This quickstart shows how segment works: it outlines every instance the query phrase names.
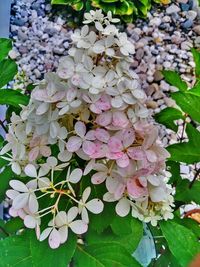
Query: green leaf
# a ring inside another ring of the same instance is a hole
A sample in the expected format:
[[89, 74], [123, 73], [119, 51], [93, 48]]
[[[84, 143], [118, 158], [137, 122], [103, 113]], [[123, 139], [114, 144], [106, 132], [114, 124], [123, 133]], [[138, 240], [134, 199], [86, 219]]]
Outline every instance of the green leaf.
[[134, 252], [138, 245], [143, 235], [143, 227], [142, 222], [136, 219], [131, 216], [121, 217], [116, 215], [112, 223], [111, 222], [111, 227], [113, 231], [116, 235], [120, 237], [119, 240], [120, 243], [124, 245], [129, 252]]
[[0, 202], [2, 202], [5, 198], [5, 192], [9, 187], [9, 182], [13, 177], [13, 173], [10, 167], [5, 167], [5, 168], [0, 174], [0, 185], [1, 183], [0, 190]]
[[191, 89], [187, 91], [185, 91], [189, 94], [195, 95], [200, 97], [200, 83], [196, 83], [198, 84], [194, 84], [196, 85]]
[[4, 159], [0, 157], [0, 168], [1, 168], [8, 165], [8, 161], [7, 161]]
[[194, 220], [190, 218], [183, 218], [185, 219], [180, 219], [178, 220], [182, 222], [179, 224], [181, 224], [186, 227], [190, 230], [192, 230], [195, 235], [196, 235], [197, 239], [200, 239], [200, 230], [199, 223]]
[[169, 183], [173, 184], [177, 184], [180, 181], [182, 181], [182, 177], [180, 175], [180, 163], [173, 161], [168, 160], [166, 163], [167, 167], [167, 170], [173, 175], [170, 178]]
[[188, 93], [176, 92], [172, 94], [172, 98], [176, 101], [176, 103], [185, 113], [189, 114], [192, 118], [198, 122], [200, 122], [200, 107], [199, 105], [200, 101], [200, 97], [198, 96], [193, 95]]
[[140, 265], [119, 243], [113, 242], [105, 242], [107, 243], [102, 242], [102, 243], [95, 244], [85, 247], [78, 246], [78, 247], [75, 254], [74, 261], [74, 266], [79, 267], [87, 266], [88, 267], [139, 267]]
[[17, 232], [19, 230], [23, 228], [24, 228], [24, 224], [22, 219], [18, 217], [10, 219], [7, 223], [6, 222], [4, 229], [5, 227], [6, 232], [10, 233], [8, 234], [13, 234]]
[[66, 5], [70, 4], [71, 1], [65, 0], [52, 0], [51, 3], [52, 4], [59, 4]]
[[[2, 147], [4, 142], [4, 138], [0, 135], [0, 149]], [[1, 127], [1, 126], [0, 125], [0, 127]]]
[[163, 72], [162, 72], [164, 76], [166, 81], [173, 86], [177, 87], [180, 91], [186, 91], [188, 87], [186, 82], [183, 81], [180, 76], [177, 72], [164, 70]]
[[20, 92], [10, 89], [1, 89], [0, 92], [0, 104], [5, 105], [11, 105], [17, 107], [19, 107], [19, 104], [23, 105], [27, 105], [29, 101], [29, 97], [20, 93]]
[[171, 156], [169, 160], [180, 162], [184, 162], [189, 164], [193, 164], [194, 163], [199, 162], [200, 156], [200, 132], [191, 125], [189, 123], [186, 128], [186, 132], [188, 136], [189, 140], [189, 142], [185, 142], [177, 144], [174, 144], [167, 147], [168, 152], [172, 155]]
[[6, 57], [7, 57], [9, 52], [12, 48], [12, 41], [9, 39], [4, 38], [0, 38], [0, 61], [4, 59]]
[[164, 252], [162, 248], [162, 253], [159, 257], [158, 259], [154, 260], [153, 264], [148, 267], [161, 267], [165, 266], [176, 267], [180, 267], [180, 266], [177, 261], [177, 260], [172, 254], [169, 250], [167, 247], [167, 250], [166, 248]]
[[200, 52], [193, 48], [192, 50], [191, 50], [193, 55], [196, 67], [195, 68], [195, 73], [198, 77], [199, 79], [200, 77]]
[[178, 126], [174, 123], [175, 120], [182, 119], [184, 118], [181, 111], [177, 109], [170, 107], [167, 108], [163, 110], [159, 113], [155, 115], [155, 120], [159, 123], [164, 125], [168, 128], [171, 129], [176, 132], [178, 130]]
[[189, 187], [190, 183], [190, 181], [186, 180], [182, 180], [181, 183], [178, 184], [176, 188], [176, 192], [175, 199], [179, 201], [182, 201], [186, 203], [191, 203], [191, 201], [193, 201], [198, 204], [200, 204], [200, 181], [195, 181], [191, 188]]
[[62, 245], [56, 250], [51, 249], [46, 242], [40, 242], [36, 239], [34, 231], [28, 231], [24, 233], [26, 234], [15, 236], [9, 237], [5, 239], [0, 241], [0, 262], [2, 267], [39, 267], [43, 266], [54, 267], [56, 266], [61, 267], [66, 267], [71, 260], [75, 250], [76, 246], [76, 239], [75, 235], [70, 234], [68, 240], [66, 244]]
[[8, 83], [13, 80], [14, 76], [17, 74], [18, 70], [17, 65], [13, 60], [9, 59], [5, 59], [0, 62], [0, 88], [4, 86]]
[[200, 246], [198, 242], [198, 240], [192, 231], [181, 225], [171, 220], [166, 221], [168, 222], [160, 222], [160, 224], [163, 234], [168, 242], [169, 248], [172, 253], [176, 258], [179, 264], [183, 267], [189, 266], [189, 264], [198, 253], [200, 250]]
[[104, 209], [102, 213], [98, 215], [99, 214], [91, 214], [90, 219], [91, 227], [96, 231], [99, 233], [100, 233], [109, 226], [112, 222], [115, 216], [115, 211], [113, 203], [106, 203], [104, 207]]

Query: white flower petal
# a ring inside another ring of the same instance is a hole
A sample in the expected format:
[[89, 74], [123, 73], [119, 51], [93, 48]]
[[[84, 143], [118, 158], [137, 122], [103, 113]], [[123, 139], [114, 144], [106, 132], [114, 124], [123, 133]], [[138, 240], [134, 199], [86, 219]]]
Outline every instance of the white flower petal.
[[86, 208], [91, 212], [95, 214], [99, 214], [100, 213], [103, 211], [104, 206], [103, 202], [99, 199], [95, 198], [97, 199], [93, 199], [86, 203]]
[[75, 207], [70, 208], [67, 214], [68, 223], [69, 222], [71, 222], [77, 217], [78, 213], [78, 208], [74, 206]]
[[22, 174], [21, 173], [21, 166], [18, 164], [20, 163], [14, 162], [11, 164], [11, 167], [12, 171], [18, 175]]
[[20, 209], [24, 208], [27, 204], [29, 197], [29, 193], [21, 193], [23, 194], [19, 194], [13, 201], [13, 202], [12, 206], [16, 209]]
[[80, 180], [83, 174], [82, 170], [77, 168], [78, 169], [74, 169], [71, 173], [69, 178], [69, 182], [74, 183], [78, 183]]
[[29, 215], [25, 216], [24, 220], [24, 224], [27, 228], [34, 229], [36, 226], [37, 222], [35, 218], [32, 216]]
[[6, 196], [10, 198], [11, 199], [13, 199], [17, 197], [20, 193], [17, 191], [9, 189], [9, 190], [6, 191]]
[[68, 226], [64, 225], [66, 226], [62, 226], [61, 229], [60, 227], [58, 231], [60, 235], [60, 243], [62, 244], [66, 242], [68, 238]]
[[65, 211], [61, 211], [59, 212], [58, 212], [55, 218], [55, 222], [56, 226], [60, 227], [63, 226], [63, 225], [68, 223], [67, 215]]
[[46, 239], [49, 235], [52, 230], [52, 227], [49, 227], [45, 229], [41, 234], [39, 240], [42, 241]]
[[86, 202], [89, 197], [89, 196], [91, 192], [91, 188], [89, 187], [87, 187], [84, 191], [82, 197], [84, 204]]
[[48, 242], [51, 248], [54, 249], [58, 248], [60, 246], [61, 242], [61, 238], [59, 232], [55, 229], [53, 229], [49, 236]]
[[87, 210], [84, 206], [82, 209], [81, 215], [82, 221], [84, 221], [87, 225], [89, 223], [89, 219]]
[[121, 198], [123, 199], [120, 199], [116, 206], [116, 212], [119, 216], [123, 217], [127, 216], [130, 211], [130, 205], [129, 201], [125, 198]]
[[35, 194], [30, 194], [29, 199], [29, 201], [28, 206], [31, 213], [36, 213], [38, 211], [39, 205], [36, 197]]
[[78, 234], [82, 234], [86, 232], [87, 232], [88, 228], [88, 225], [84, 222], [81, 220], [77, 220], [73, 222], [71, 222], [69, 226], [74, 233]]
[[28, 192], [28, 189], [25, 184], [20, 181], [16, 180], [11, 180], [9, 183], [10, 186], [15, 190], [21, 192]]
[[24, 171], [27, 176], [36, 178], [37, 176], [37, 172], [36, 168], [33, 164], [29, 164], [25, 167]]

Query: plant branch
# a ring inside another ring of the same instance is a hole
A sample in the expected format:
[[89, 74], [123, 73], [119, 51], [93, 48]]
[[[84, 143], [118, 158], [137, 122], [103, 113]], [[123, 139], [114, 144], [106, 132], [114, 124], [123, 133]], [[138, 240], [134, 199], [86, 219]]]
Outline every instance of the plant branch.
[[191, 189], [194, 183], [200, 174], [200, 167], [196, 172], [194, 177], [190, 184], [189, 185], [190, 190]]
[[0, 120], [0, 125], [4, 130], [7, 134], [8, 132], [8, 131], [6, 127], [3, 122], [3, 121]]

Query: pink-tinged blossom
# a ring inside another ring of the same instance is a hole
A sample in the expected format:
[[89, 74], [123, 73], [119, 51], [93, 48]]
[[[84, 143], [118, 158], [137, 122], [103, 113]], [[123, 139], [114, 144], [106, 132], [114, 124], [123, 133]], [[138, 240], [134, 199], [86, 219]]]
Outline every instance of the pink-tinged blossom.
[[135, 139], [135, 134], [133, 129], [131, 128], [129, 129], [123, 130], [119, 132], [114, 136], [109, 139], [108, 143], [108, 147], [109, 151], [108, 150], [107, 157], [110, 159], [114, 159], [119, 167], [126, 167], [128, 166], [130, 161], [129, 158], [129, 148], [133, 143]]
[[41, 155], [45, 157], [49, 157], [51, 154], [51, 150], [49, 146], [48, 147], [47, 137], [45, 136], [39, 137], [41, 136], [35, 136], [30, 142], [30, 149], [31, 149], [29, 153], [29, 161], [33, 161], [35, 160]]
[[108, 111], [101, 113], [103, 114], [98, 115], [96, 119], [96, 123], [100, 125], [101, 126], [108, 128], [106, 129], [115, 130], [127, 128], [130, 123], [126, 115], [123, 111], [118, 111], [112, 110], [114, 111]]
[[78, 135], [70, 137], [67, 143], [67, 148], [69, 152], [75, 152], [79, 150], [82, 146], [82, 148], [85, 154], [90, 155], [94, 153], [96, 148], [94, 143], [90, 141], [95, 140], [95, 138], [92, 131], [86, 133], [86, 127], [84, 123], [80, 121], [77, 121], [75, 125], [75, 133]]

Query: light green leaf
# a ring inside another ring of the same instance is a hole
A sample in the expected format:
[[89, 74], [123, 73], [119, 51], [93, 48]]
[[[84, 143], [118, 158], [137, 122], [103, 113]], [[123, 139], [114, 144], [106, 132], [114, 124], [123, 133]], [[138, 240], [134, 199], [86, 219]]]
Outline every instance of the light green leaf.
[[71, 1], [65, 0], [52, 0], [51, 3], [52, 4], [59, 4], [66, 5], [70, 4]]
[[102, 243], [95, 244], [85, 247], [78, 246], [78, 247], [75, 254], [74, 261], [74, 266], [79, 267], [87, 266], [88, 267], [139, 267], [140, 265], [119, 243], [111, 242], [105, 242], [107, 243], [102, 242]]
[[166, 81], [173, 86], [177, 87], [180, 91], [186, 91], [188, 87], [186, 82], [183, 81], [178, 73], [173, 71], [164, 70], [163, 72], [162, 72], [164, 76]]
[[176, 103], [185, 113], [189, 114], [192, 118], [198, 122], [200, 122], [200, 107], [199, 105], [200, 101], [200, 97], [191, 94], [179, 92], [177, 92], [172, 94], [172, 98], [176, 101]]
[[17, 107], [19, 107], [19, 104], [23, 105], [27, 105], [29, 101], [29, 97], [25, 95], [24, 95], [19, 92], [15, 90], [9, 89], [1, 89], [0, 92], [0, 104], [3, 105], [11, 105]]
[[198, 77], [199, 79], [200, 77], [200, 52], [193, 48], [192, 50], [191, 50], [193, 55], [196, 67], [195, 68], [195, 73]]
[[4, 38], [0, 38], [0, 61], [4, 59], [6, 57], [7, 57], [9, 52], [12, 48], [12, 41], [10, 39]]
[[178, 130], [178, 126], [174, 123], [175, 120], [182, 119], [184, 118], [182, 112], [180, 110], [170, 107], [167, 108], [163, 110], [159, 113], [155, 115], [155, 120], [159, 123], [164, 125], [168, 128], [171, 129], [176, 132]]
[[186, 180], [182, 180], [177, 186], [176, 188], [176, 192], [175, 199], [179, 201], [182, 201], [186, 203], [191, 203], [191, 201], [193, 201], [198, 204], [200, 204], [200, 181], [196, 180], [190, 189], [190, 181]]
[[192, 231], [185, 227], [171, 220], [169, 220], [165, 222], [160, 222], [160, 224], [163, 234], [168, 242], [169, 248], [172, 253], [176, 258], [179, 264], [183, 267], [189, 266], [190, 263], [200, 250], [200, 246], [198, 240]]
[[71, 260], [75, 250], [76, 246], [76, 239], [75, 235], [70, 234], [68, 241], [66, 244], [60, 246], [58, 249], [54, 250], [49, 247], [46, 241], [40, 242], [36, 239], [34, 231], [28, 231], [22, 235], [15, 236], [9, 237], [5, 239], [0, 241], [0, 267], [39, 267], [44, 266], [49, 267], [53, 267], [57, 266], [62, 267], [66, 267]]
[[14, 76], [17, 74], [18, 70], [17, 65], [13, 60], [9, 59], [5, 59], [0, 62], [0, 88], [4, 86], [9, 83], [9, 82], [13, 80]]
[[177, 144], [170, 145], [167, 149], [171, 155], [170, 159], [169, 160], [180, 162], [184, 162], [189, 164], [193, 164], [194, 163], [199, 162], [200, 158], [200, 132], [191, 125], [189, 123], [186, 128], [186, 132], [188, 136], [189, 140], [189, 142], [185, 142]]

